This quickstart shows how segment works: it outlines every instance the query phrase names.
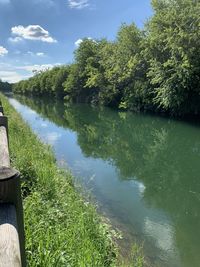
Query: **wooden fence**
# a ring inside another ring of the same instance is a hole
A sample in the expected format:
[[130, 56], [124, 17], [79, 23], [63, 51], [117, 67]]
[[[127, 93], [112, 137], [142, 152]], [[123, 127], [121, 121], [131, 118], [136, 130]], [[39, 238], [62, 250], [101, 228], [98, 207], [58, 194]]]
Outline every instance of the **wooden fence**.
[[0, 100], [0, 267], [26, 267], [25, 254], [24, 224], [23, 217], [23, 211], [21, 193], [20, 178], [20, 174], [17, 170], [13, 169], [10, 165], [9, 147], [8, 132], [8, 120], [4, 113], [2, 105]]

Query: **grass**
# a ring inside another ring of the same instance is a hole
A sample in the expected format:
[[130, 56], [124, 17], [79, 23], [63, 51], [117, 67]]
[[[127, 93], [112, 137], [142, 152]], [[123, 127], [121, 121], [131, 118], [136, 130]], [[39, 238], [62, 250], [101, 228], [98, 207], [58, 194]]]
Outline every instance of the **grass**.
[[[85, 201], [74, 188], [73, 183], [73, 178], [70, 173], [60, 170], [57, 166], [54, 156], [50, 147], [42, 143], [23, 120], [19, 114], [10, 105], [5, 97], [0, 94], [5, 113], [8, 117], [9, 121], [9, 132], [10, 154], [12, 166], [18, 169], [21, 173], [23, 201], [24, 209], [26, 240], [26, 251], [28, 266], [51, 267], [57, 266], [60, 267], [105, 267], [124, 266], [124, 264], [119, 262], [117, 258], [117, 249], [112, 240], [112, 235], [108, 225], [103, 222], [97, 213], [94, 206]], [[143, 259], [140, 254], [138, 258], [139, 265], [136, 260], [132, 265], [125, 266], [143, 267]]]
[[[145, 259], [143, 253], [143, 247], [136, 244], [135, 243], [132, 247], [132, 251], [129, 259], [125, 259], [123, 258], [118, 262], [118, 266], [123, 267], [142, 267], [147, 266], [147, 262], [145, 262]], [[149, 264], [148, 266], [150, 267]]]

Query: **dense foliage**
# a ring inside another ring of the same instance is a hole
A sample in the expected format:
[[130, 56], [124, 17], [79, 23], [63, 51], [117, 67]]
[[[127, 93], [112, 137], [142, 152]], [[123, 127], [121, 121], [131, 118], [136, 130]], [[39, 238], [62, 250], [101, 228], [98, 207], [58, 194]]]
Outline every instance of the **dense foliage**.
[[0, 81], [0, 91], [4, 92], [8, 92], [12, 90], [12, 85], [10, 83], [1, 81], [1, 78]]
[[22, 81], [14, 85], [14, 92], [19, 93], [40, 95], [45, 94], [63, 97], [69, 101], [77, 101], [95, 103], [136, 111], [145, 110], [160, 112], [166, 112], [177, 116], [187, 114], [199, 114], [200, 112], [200, 36], [200, 22], [199, 18], [200, 10], [200, 0], [152, 0], [152, 6], [154, 11], [154, 15], [146, 24], [143, 30], [139, 30], [134, 24], [129, 25], [123, 24], [120, 28], [115, 42], [111, 42], [104, 39], [98, 40], [84, 39], [75, 52], [75, 59], [73, 64], [55, 68], [38, 74], [26, 81]]

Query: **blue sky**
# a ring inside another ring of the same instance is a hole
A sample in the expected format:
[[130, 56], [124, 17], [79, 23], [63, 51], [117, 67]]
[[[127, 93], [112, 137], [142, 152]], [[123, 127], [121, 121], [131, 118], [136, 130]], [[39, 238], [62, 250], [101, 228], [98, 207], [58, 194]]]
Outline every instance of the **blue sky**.
[[0, 0], [0, 79], [6, 81], [13, 82], [30, 77], [35, 69], [42, 69], [59, 64], [69, 63], [73, 61], [73, 52], [76, 47], [77, 41], [85, 37], [95, 39], [106, 38], [109, 40], [114, 40], [121, 23], [128, 23], [135, 22], [138, 27], [142, 28], [145, 22], [152, 14], [150, 0]]

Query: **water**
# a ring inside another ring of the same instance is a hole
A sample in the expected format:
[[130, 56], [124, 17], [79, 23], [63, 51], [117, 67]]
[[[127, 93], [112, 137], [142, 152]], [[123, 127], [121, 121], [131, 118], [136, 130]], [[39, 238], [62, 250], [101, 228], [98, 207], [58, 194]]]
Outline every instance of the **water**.
[[90, 189], [101, 209], [111, 220], [114, 225], [122, 229], [125, 238], [122, 242], [124, 249], [128, 249], [131, 239], [143, 244], [145, 253], [150, 260], [153, 266], [182, 267], [200, 267], [200, 261], [200, 126], [148, 115], [136, 115], [131, 113], [119, 112], [106, 108], [91, 107], [85, 104], [64, 105], [60, 102], [54, 102], [42, 99], [18, 98], [10, 98], [11, 103], [20, 113], [42, 140], [52, 145], [59, 165], [68, 167], [77, 178], [86, 188]]

